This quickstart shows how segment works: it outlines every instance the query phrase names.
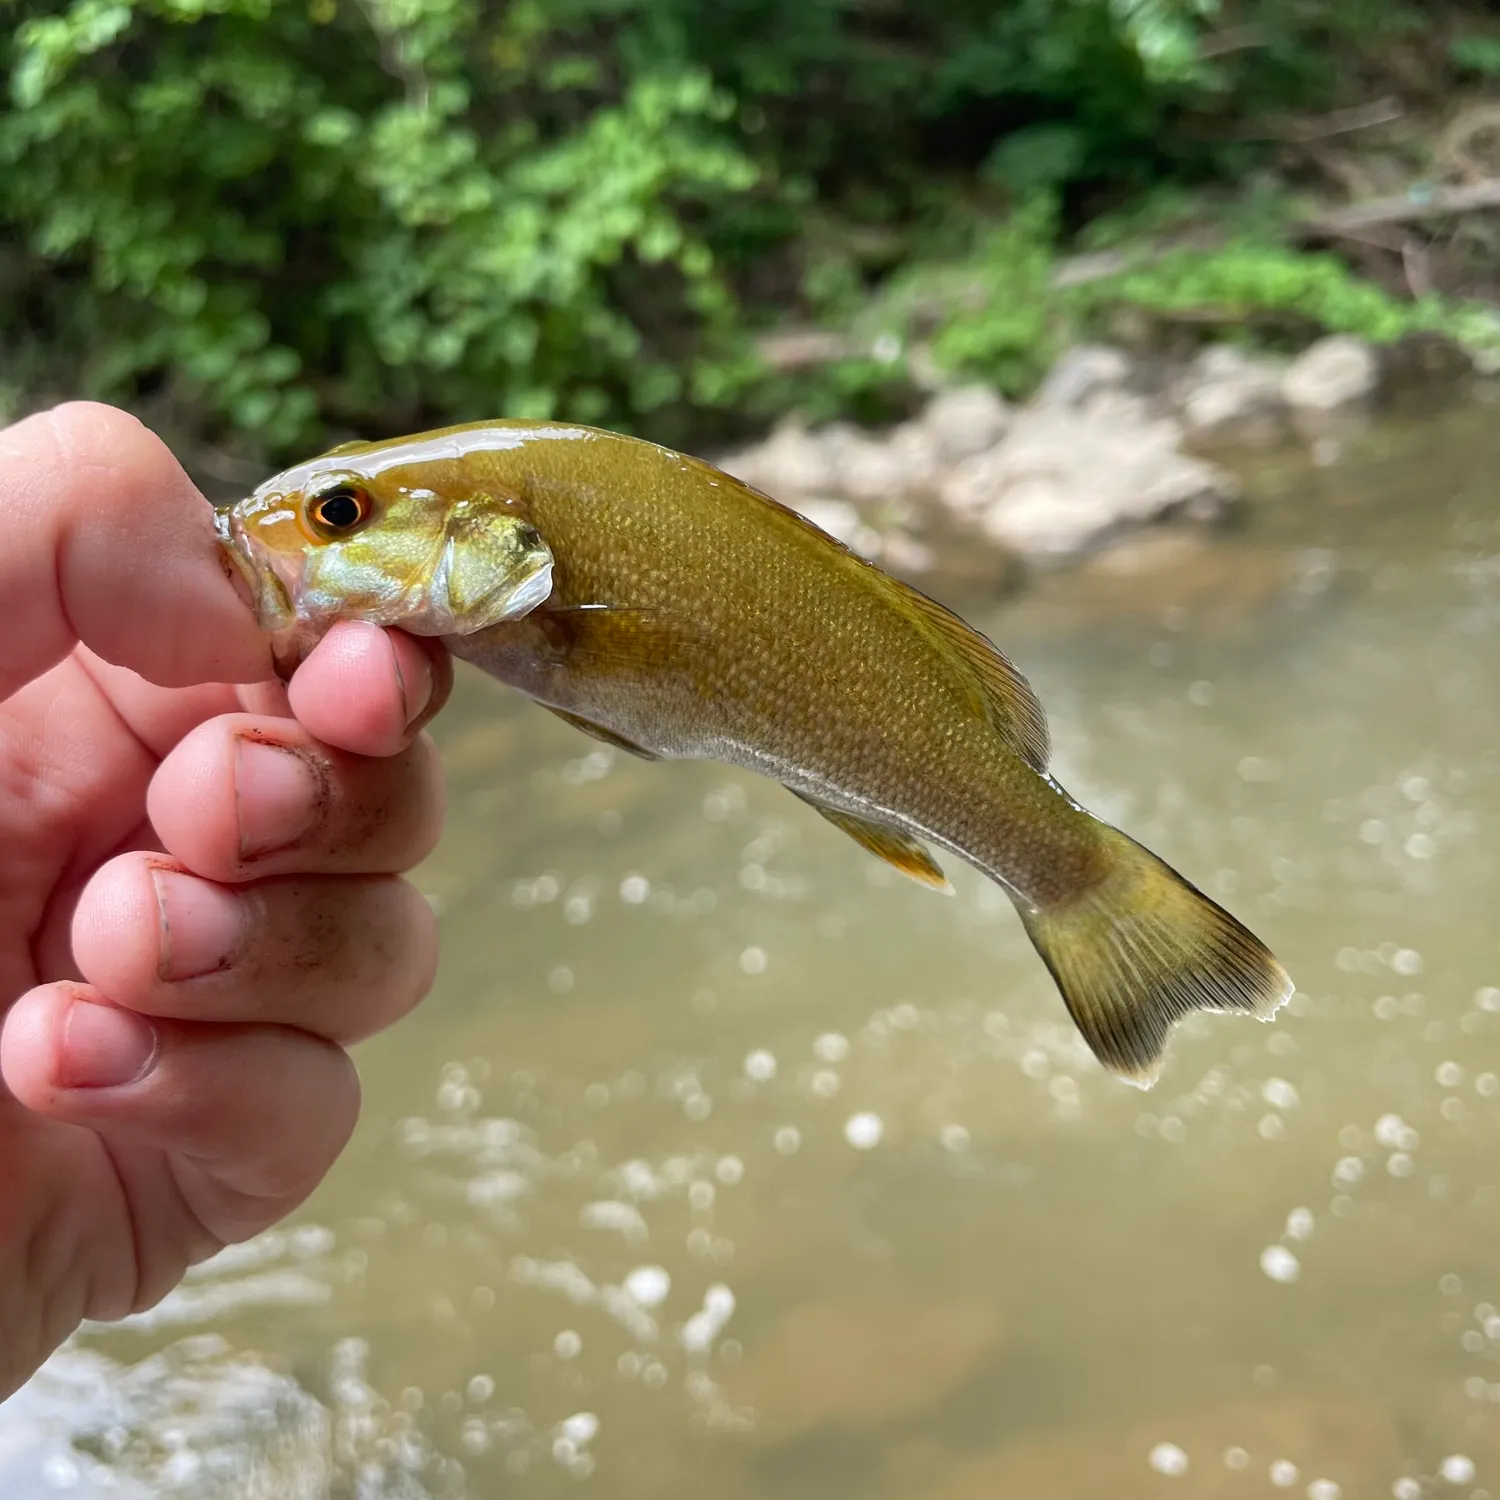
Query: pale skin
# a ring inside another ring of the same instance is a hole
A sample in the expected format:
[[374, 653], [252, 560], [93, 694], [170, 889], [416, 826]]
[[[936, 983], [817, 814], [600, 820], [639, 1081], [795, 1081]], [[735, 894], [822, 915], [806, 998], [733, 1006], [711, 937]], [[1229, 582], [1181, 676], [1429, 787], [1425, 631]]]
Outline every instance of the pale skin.
[[360, 623], [335, 626], [283, 688], [272, 679], [268, 642], [221, 565], [206, 504], [162, 442], [133, 419], [108, 407], [73, 403], [0, 431], [0, 1120], [0, 1400], [18, 1388], [83, 1318], [109, 1320], [156, 1303], [193, 1263], [276, 1222], [306, 1198], [344, 1148], [358, 1113], [358, 1080], [346, 1047], [401, 1018], [429, 989], [437, 957], [429, 905], [401, 876], [433, 847], [443, 798], [436, 755], [420, 728], [446, 698], [452, 671], [437, 645]]

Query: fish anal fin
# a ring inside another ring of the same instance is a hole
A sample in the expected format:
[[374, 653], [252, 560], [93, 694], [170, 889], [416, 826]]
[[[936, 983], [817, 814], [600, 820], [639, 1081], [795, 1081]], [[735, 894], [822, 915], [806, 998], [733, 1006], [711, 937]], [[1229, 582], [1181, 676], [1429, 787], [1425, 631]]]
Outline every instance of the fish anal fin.
[[645, 760], [656, 760], [660, 757], [617, 734], [613, 731], [576, 714], [548, 705], [542, 705], [557, 717], [574, 728], [608, 745]]
[[1034, 770], [1045, 772], [1050, 756], [1050, 737], [1044, 710], [1024, 675], [982, 634], [935, 601], [893, 578], [890, 582], [923, 620], [962, 661], [985, 703], [991, 722], [1020, 752]]
[[925, 885], [952, 894], [952, 887], [941, 868], [917, 839], [894, 827], [838, 810], [801, 793], [794, 793], [862, 847], [909, 877]]

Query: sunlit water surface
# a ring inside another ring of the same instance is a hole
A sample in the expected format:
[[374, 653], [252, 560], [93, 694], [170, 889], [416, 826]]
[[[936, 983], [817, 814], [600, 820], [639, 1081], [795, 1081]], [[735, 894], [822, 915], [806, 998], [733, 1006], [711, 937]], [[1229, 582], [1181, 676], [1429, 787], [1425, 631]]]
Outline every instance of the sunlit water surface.
[[120, 1330], [87, 1330], [0, 1414], [0, 1494], [247, 1497], [609, 1496], [611, 1500], [989, 1500], [994, 1497], [1500, 1496], [1500, 514], [1493, 409], [1374, 433], [1327, 468], [1286, 457], [1261, 468], [1250, 524], [1210, 545], [1157, 540], [975, 616], [1021, 662], [1049, 707], [1062, 782], [1235, 908], [1278, 949], [1300, 989], [1276, 1025], [1210, 1017], [1183, 1028], [1157, 1090], [1146, 1095], [1106, 1078], [1085, 1053], [1003, 895], [963, 867], [948, 901], [890, 874], [777, 787], [710, 766], [650, 765], [612, 754], [490, 683], [469, 677], [439, 726], [453, 788], [446, 841], [419, 877], [441, 912], [445, 957], [436, 993], [417, 1017], [360, 1052], [368, 1104], [355, 1146], [293, 1224], [214, 1261], [155, 1312]]

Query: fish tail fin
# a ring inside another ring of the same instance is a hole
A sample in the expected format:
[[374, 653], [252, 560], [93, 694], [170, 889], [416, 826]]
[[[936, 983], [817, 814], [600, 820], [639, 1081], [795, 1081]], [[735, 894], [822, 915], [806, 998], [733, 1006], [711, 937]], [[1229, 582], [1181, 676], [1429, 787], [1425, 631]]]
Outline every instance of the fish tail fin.
[[1292, 993], [1293, 983], [1277, 959], [1251, 932], [1157, 857], [1115, 829], [1099, 825], [1108, 867], [1103, 877], [1081, 891], [1040, 910], [1016, 903], [1029, 936], [1051, 972], [1072, 1016], [1092, 1051], [1108, 1069], [1144, 1088], [1154, 1083], [1168, 1038], [1176, 1022], [1195, 1010], [1247, 1013], [1268, 1021]]

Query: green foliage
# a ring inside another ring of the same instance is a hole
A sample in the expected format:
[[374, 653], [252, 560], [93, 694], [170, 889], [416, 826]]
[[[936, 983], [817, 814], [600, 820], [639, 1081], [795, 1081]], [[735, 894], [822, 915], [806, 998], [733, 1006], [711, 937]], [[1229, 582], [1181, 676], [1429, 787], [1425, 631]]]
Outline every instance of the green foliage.
[[[1019, 391], [1112, 298], [1168, 312], [1179, 297], [1244, 308], [1292, 305], [1315, 322], [1367, 331], [1438, 311], [1399, 308], [1328, 261], [1246, 246], [1207, 262], [1141, 268], [1111, 286], [1059, 297], [1049, 283], [1059, 243], [1104, 204], [1163, 202], [1217, 180], [1240, 180], [1260, 150], [1244, 122], [1270, 110], [1331, 105], [1350, 58], [1371, 56], [1424, 9], [1383, 0], [1258, 0], [1250, 45], [1234, 42], [1241, 6], [1220, 0], [616, 0], [0, 0], [0, 387], [6, 392], [80, 389], [117, 399], [166, 401], [185, 420], [275, 451], [306, 446], [341, 428], [373, 434], [490, 415], [560, 415], [668, 433], [726, 412], [752, 416], [793, 398], [819, 410], [878, 411], [901, 399], [901, 360], [852, 360], [796, 380], [764, 371], [750, 353], [754, 330], [785, 318], [886, 319], [905, 334], [951, 295], [934, 337], [939, 358]], [[1475, 34], [1453, 44], [1454, 65], [1486, 72], [1493, 43]]]
[[[1060, 274], [1055, 201], [1044, 195], [1031, 200], [986, 239], [974, 257], [941, 265], [917, 265], [892, 282], [872, 313], [872, 321], [907, 342], [921, 335], [924, 319], [931, 325], [931, 350], [939, 365], [957, 374], [983, 379], [1012, 394], [1027, 391], [1066, 343], [1110, 336], [1122, 312], [1169, 324], [1179, 321], [1206, 336], [1276, 343], [1279, 333], [1294, 342], [1321, 333], [1349, 333], [1382, 344], [1416, 331], [1440, 332], [1488, 358], [1500, 352], [1500, 316], [1494, 308], [1432, 296], [1416, 301], [1402, 300], [1357, 275], [1334, 254], [1298, 251], [1262, 232], [1250, 232], [1211, 247], [1177, 247], [1154, 253], [1139, 249], [1112, 273], [1075, 280]], [[1106, 221], [1097, 226], [1096, 242], [1110, 244], [1117, 239]], [[1138, 232], [1143, 220], [1132, 214], [1128, 228]], [[1265, 221], [1265, 206], [1252, 217]]]
[[1455, 38], [1449, 48], [1449, 56], [1454, 66], [1463, 71], [1489, 78], [1500, 76], [1500, 36], [1470, 33]]

